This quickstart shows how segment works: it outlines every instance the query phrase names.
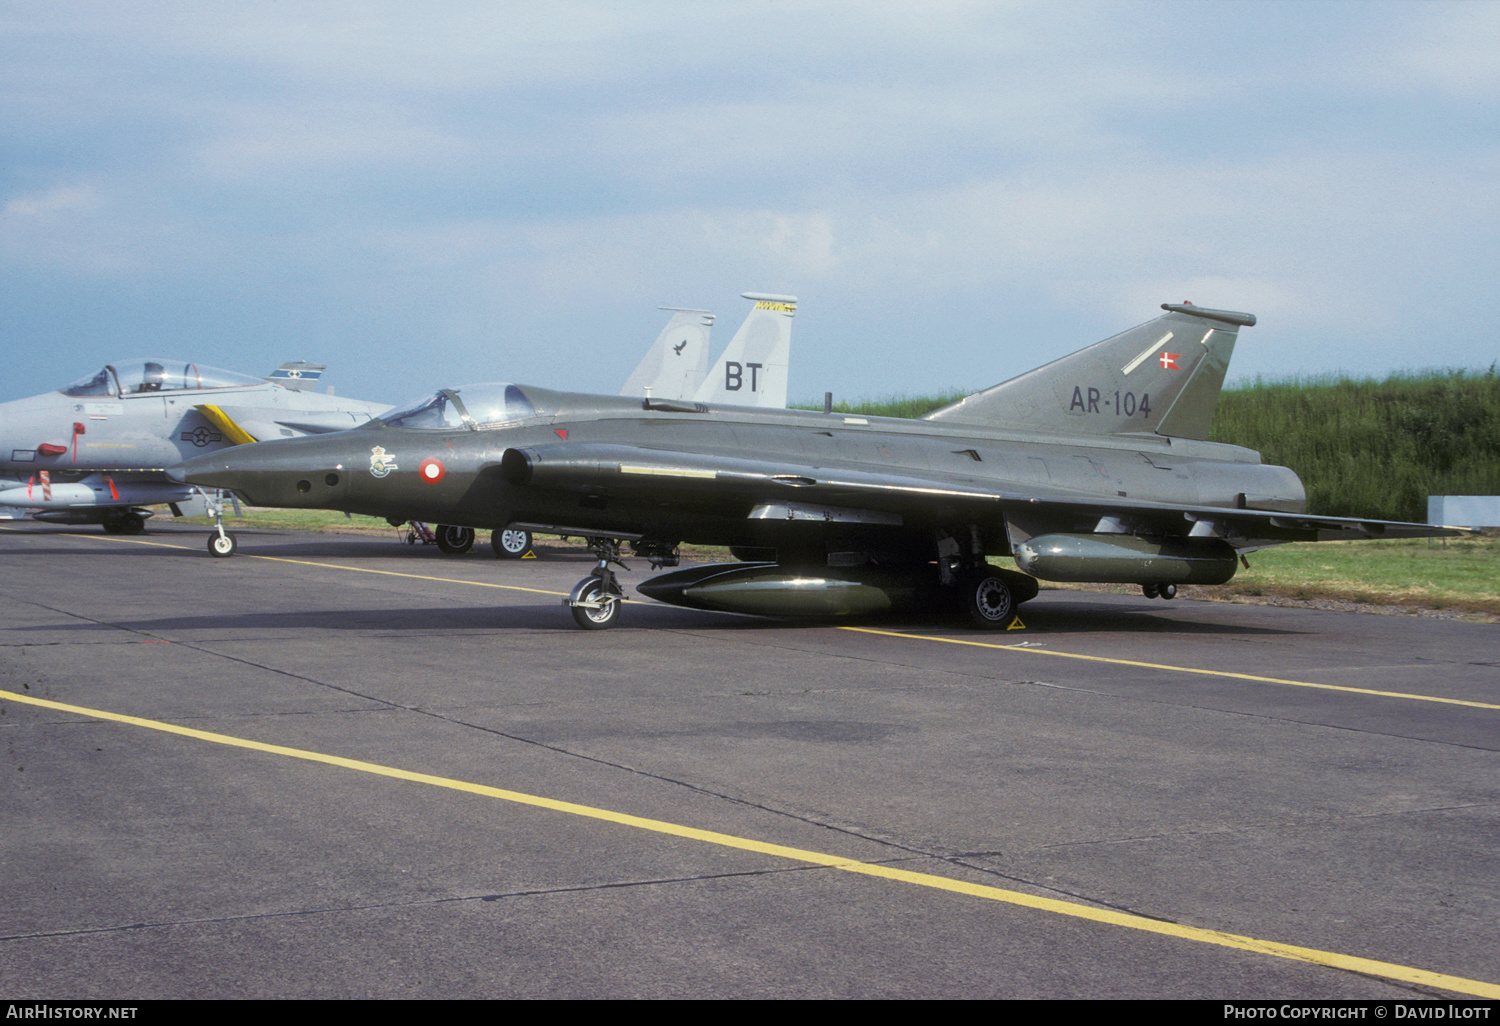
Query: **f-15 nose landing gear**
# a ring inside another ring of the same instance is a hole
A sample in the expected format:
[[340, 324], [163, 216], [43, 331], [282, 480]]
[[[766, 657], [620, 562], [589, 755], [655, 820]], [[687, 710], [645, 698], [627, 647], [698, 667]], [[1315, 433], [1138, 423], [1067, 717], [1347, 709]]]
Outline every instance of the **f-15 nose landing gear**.
[[225, 530], [223, 524], [223, 493], [200, 490], [208, 511], [214, 522], [214, 531], [207, 537], [207, 549], [214, 558], [224, 558], [232, 556], [237, 552], [238, 544], [236, 536], [232, 533]]
[[564, 604], [570, 607], [576, 622], [584, 629], [595, 630], [612, 627], [617, 619], [620, 604], [623, 600], [623, 592], [610, 565], [614, 564], [626, 570], [630, 569], [619, 558], [619, 540], [592, 537], [590, 546], [598, 560], [594, 571], [575, 586]]

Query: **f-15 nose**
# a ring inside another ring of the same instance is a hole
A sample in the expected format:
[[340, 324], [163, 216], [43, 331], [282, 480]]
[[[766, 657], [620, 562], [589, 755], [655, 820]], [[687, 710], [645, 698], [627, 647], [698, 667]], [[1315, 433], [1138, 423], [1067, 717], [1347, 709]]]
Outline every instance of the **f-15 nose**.
[[190, 459], [168, 470], [168, 477], [174, 481], [233, 491], [252, 505], [289, 508], [326, 508], [331, 491], [341, 491], [344, 480], [345, 447], [332, 445], [324, 438], [305, 438], [244, 445]]

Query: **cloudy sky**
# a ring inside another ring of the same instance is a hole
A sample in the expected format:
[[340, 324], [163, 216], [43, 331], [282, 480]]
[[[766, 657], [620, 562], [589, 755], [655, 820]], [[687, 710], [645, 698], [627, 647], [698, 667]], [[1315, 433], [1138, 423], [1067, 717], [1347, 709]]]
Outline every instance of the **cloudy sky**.
[[1255, 312], [1261, 324], [1243, 332], [1231, 376], [1366, 373], [1438, 366], [1486, 368], [1500, 357], [1493, 314], [1500, 277], [1500, 3], [678, 2], [235, 2], [2, 0], [0, 14], [0, 325], [7, 362], [0, 400], [55, 388], [115, 359], [161, 354], [261, 374], [287, 358], [323, 361], [340, 394], [395, 402], [442, 384], [502, 380], [614, 393], [677, 304], [715, 310], [721, 346], [745, 313], [744, 290], [797, 294], [791, 397], [878, 396], [986, 386], [1154, 316], [1165, 300]]

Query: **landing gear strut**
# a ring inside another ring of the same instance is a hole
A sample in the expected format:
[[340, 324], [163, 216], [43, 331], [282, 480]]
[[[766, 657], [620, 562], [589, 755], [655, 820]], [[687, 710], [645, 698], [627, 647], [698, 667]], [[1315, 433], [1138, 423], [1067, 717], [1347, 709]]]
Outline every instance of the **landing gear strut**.
[[238, 544], [235, 535], [225, 530], [222, 523], [223, 513], [223, 493], [210, 493], [204, 492], [204, 496], [207, 507], [215, 522], [215, 531], [208, 536], [207, 549], [214, 558], [224, 558], [232, 556], [237, 552]]
[[965, 613], [973, 626], [985, 630], [1007, 629], [1015, 622], [1016, 609], [1022, 603], [1035, 598], [1039, 590], [1038, 582], [1029, 575], [992, 566], [984, 558], [985, 549], [978, 526], [970, 525], [966, 546], [956, 534], [939, 530], [937, 539], [939, 583], [948, 588], [955, 588]]
[[576, 622], [584, 629], [597, 630], [612, 627], [616, 622], [623, 593], [610, 563], [629, 570], [619, 557], [619, 542], [613, 539], [591, 538], [590, 545], [599, 562], [591, 574], [577, 583], [564, 604], [570, 607]]

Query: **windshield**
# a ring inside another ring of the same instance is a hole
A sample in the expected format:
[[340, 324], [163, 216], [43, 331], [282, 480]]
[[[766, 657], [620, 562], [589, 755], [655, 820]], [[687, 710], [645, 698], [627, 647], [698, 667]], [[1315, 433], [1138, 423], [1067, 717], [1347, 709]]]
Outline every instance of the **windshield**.
[[380, 418], [387, 426], [429, 430], [457, 429], [484, 430], [535, 416], [535, 409], [518, 386], [504, 382], [469, 385], [456, 389], [443, 389], [405, 404]]
[[118, 396], [173, 391], [227, 388], [261, 384], [259, 379], [210, 366], [167, 359], [141, 359], [107, 365], [92, 376], [82, 378], [62, 390], [65, 395], [82, 397], [93, 396]]

